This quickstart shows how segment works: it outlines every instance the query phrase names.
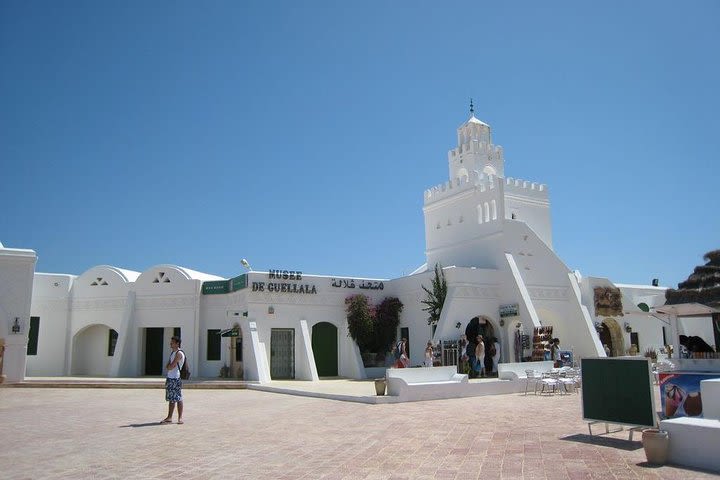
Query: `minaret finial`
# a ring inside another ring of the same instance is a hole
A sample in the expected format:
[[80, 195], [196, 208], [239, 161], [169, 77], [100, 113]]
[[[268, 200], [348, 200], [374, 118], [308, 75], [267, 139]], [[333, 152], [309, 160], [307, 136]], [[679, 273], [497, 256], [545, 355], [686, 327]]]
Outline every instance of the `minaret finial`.
[[474, 116], [474, 107], [472, 98], [470, 98], [470, 110], [471, 116]]

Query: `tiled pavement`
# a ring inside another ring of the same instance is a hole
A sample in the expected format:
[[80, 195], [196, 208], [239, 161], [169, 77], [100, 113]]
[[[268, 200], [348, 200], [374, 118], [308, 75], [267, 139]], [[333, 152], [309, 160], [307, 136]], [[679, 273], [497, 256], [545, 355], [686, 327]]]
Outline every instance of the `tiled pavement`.
[[103, 478], [352, 479], [606, 479], [663, 478], [672, 479], [719, 478], [713, 474], [667, 466], [658, 468], [646, 466], [640, 441], [629, 442], [627, 432], [590, 438], [582, 418], [579, 395], [540, 397], [517, 394], [396, 404], [372, 405], [244, 390], [186, 390], [185, 425], [157, 425], [166, 412], [162, 389], [0, 388], [0, 478]]

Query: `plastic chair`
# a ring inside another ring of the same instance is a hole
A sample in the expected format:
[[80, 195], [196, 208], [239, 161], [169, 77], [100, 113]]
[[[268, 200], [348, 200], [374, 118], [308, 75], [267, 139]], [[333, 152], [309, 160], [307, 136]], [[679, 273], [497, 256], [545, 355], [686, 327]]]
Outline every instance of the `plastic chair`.
[[564, 376], [559, 377], [559, 381], [566, 393], [570, 393], [568, 386], [572, 387], [573, 392], [577, 393], [577, 387], [579, 384], [579, 379], [577, 374], [574, 369], [570, 369], [565, 371]]
[[528, 390], [531, 383], [533, 384], [534, 390], [535, 395], [537, 392], [537, 387], [539, 380], [540, 382], [541, 377], [537, 371], [528, 369], [529, 370], [525, 370], [526, 376], [526, 382], [525, 395], [527, 395]]
[[558, 390], [558, 387], [560, 383], [559, 378], [559, 373], [555, 372], [550, 372], [543, 374], [539, 383], [541, 386], [540, 394], [542, 395], [546, 390], [546, 386], [548, 389], [552, 389], [549, 393], [555, 394]]

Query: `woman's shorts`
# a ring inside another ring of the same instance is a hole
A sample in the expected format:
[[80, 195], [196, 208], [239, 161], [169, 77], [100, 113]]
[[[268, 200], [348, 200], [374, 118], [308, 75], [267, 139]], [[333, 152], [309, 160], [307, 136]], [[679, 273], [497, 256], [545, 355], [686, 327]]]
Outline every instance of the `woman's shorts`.
[[166, 401], [175, 403], [183, 401], [182, 392], [182, 383], [181, 379], [170, 378], [166, 378]]

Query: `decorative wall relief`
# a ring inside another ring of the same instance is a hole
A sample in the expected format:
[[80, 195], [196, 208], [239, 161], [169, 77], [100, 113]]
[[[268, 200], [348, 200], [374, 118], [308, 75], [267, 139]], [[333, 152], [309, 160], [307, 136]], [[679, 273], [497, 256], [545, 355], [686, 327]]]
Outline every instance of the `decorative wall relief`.
[[598, 316], [623, 316], [622, 301], [622, 296], [619, 288], [611, 287], [594, 287], [594, 294], [595, 314]]

